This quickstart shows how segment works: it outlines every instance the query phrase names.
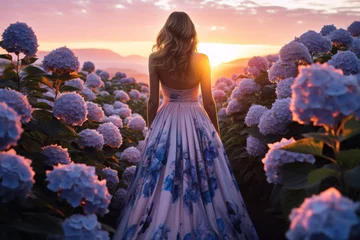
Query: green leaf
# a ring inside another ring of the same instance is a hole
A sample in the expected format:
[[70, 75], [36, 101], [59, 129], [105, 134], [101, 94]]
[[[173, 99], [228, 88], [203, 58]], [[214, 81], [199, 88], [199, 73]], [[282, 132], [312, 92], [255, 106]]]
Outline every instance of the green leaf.
[[340, 137], [340, 141], [344, 141], [350, 138], [359, 134], [360, 134], [360, 121], [355, 119], [353, 116], [352, 118], [348, 119], [344, 124], [344, 126]]
[[33, 107], [36, 108], [40, 108], [50, 110], [54, 109], [51, 107], [53, 106], [51, 106], [44, 102], [40, 102], [36, 103]]
[[65, 85], [61, 86], [59, 90], [61, 91], [59, 92], [70, 91], [78, 91], [81, 89], [72, 86], [68, 86]]
[[353, 188], [360, 189], [360, 165], [359, 165], [354, 168], [346, 171], [344, 175], [344, 180], [347, 185]]
[[27, 58], [29, 57], [23, 57], [25, 58], [21, 59], [21, 66], [24, 66], [29, 65], [33, 63], [39, 59], [35, 57]]
[[301, 205], [301, 204], [304, 200], [306, 196], [306, 192], [304, 189], [296, 190], [287, 189], [283, 189], [283, 190], [281, 193], [280, 200], [282, 211], [284, 218], [288, 219], [288, 217], [292, 209]]
[[289, 189], [304, 189], [307, 187], [308, 181], [308, 173], [315, 169], [315, 167], [313, 164], [304, 162], [295, 162], [291, 163], [287, 163], [280, 167], [280, 171], [279, 172], [282, 179], [283, 187]]
[[41, 76], [28, 76], [23, 78], [24, 81], [34, 81], [45, 84], [46, 85], [51, 88], [53, 88], [53, 83], [46, 78], [47, 77]]
[[324, 167], [323, 167], [310, 172], [308, 176], [308, 184], [311, 185], [321, 181], [322, 180], [330, 176], [340, 176], [340, 173], [337, 171], [336, 170]]
[[9, 54], [0, 54], [0, 59], [4, 59], [12, 61], [12, 56]]
[[315, 139], [309, 138], [305, 138], [298, 140], [291, 144], [285, 146], [280, 149], [289, 151], [301, 153], [310, 154], [318, 156], [322, 156], [323, 146], [324, 143], [321, 141], [316, 141]]
[[63, 234], [63, 230], [61, 225], [62, 221], [61, 219], [52, 216], [47, 213], [37, 213], [29, 212], [27, 213], [22, 213], [23, 217], [16, 220], [12, 225], [15, 228], [22, 231], [36, 233], [44, 234], [48, 235], [53, 234]]
[[27, 76], [51, 76], [46, 73], [46, 72], [39, 68], [32, 65], [30, 65], [26, 66], [23, 70], [27, 73]]
[[335, 136], [327, 133], [321, 133], [312, 132], [303, 134], [302, 135], [307, 138], [311, 138], [317, 141], [322, 141], [328, 145], [328, 146], [333, 147], [335, 146], [335, 144], [338, 140], [339, 139]]
[[336, 157], [337, 162], [343, 167], [348, 168], [352, 168], [359, 164], [360, 164], [360, 149], [351, 149], [349, 150], [344, 150], [339, 152]]

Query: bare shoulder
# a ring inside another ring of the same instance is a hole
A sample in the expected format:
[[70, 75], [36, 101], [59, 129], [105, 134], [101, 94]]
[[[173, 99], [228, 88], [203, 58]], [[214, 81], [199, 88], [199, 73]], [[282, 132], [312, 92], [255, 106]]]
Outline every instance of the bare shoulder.
[[208, 56], [206, 54], [195, 52], [193, 56], [196, 60], [208, 61], [206, 60], [208, 60]]

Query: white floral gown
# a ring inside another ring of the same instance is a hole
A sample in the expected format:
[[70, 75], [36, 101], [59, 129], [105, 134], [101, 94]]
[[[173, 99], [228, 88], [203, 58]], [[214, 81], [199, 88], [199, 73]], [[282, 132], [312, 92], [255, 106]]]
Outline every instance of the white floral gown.
[[212, 123], [203, 107], [198, 101], [198, 92], [199, 86], [185, 90], [177, 90], [162, 85], [164, 100], [145, 138], [145, 145], [132, 182], [129, 186], [123, 209], [120, 215], [119, 224], [114, 239], [119, 240], [141, 239], [148, 240], [160, 240], [164, 239], [177, 240], [258, 239], [256, 232], [249, 217], [222, 143]]

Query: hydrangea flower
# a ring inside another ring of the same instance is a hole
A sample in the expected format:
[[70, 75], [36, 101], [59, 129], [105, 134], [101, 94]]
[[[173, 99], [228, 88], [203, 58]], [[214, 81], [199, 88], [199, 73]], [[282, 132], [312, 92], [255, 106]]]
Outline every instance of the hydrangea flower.
[[309, 30], [301, 35], [300, 37], [300, 41], [306, 46], [311, 54], [324, 53], [326, 53], [330, 51], [332, 47], [332, 45], [331, 41], [324, 37], [320, 34], [312, 30]]
[[249, 136], [246, 140], [246, 149], [249, 155], [255, 157], [263, 156], [266, 152], [266, 145], [257, 138], [253, 137], [254, 136]]
[[215, 102], [222, 102], [226, 101], [227, 95], [226, 97], [226, 93], [222, 90], [218, 89], [214, 89], [212, 92]]
[[108, 72], [104, 71], [102, 71], [99, 75], [99, 76], [101, 79], [101, 80], [105, 81], [109, 80], [110, 76]]
[[280, 142], [277, 142], [272, 144], [268, 144], [269, 150], [266, 154], [262, 161], [264, 165], [264, 169], [266, 173], [267, 181], [271, 183], [277, 184], [282, 182], [281, 176], [278, 171], [280, 166], [287, 163], [296, 162], [301, 162], [314, 163], [315, 159], [313, 155], [309, 154], [305, 154], [293, 152], [288, 151], [280, 149], [285, 146], [297, 142], [292, 138], [290, 139], [282, 138]]
[[133, 179], [135, 175], [136, 170], [136, 166], [134, 165], [127, 167], [124, 171], [122, 175], [122, 180], [124, 181], [125, 185], [129, 186]]
[[137, 117], [133, 117], [129, 120], [128, 124], [129, 128], [137, 131], [144, 131], [142, 130], [146, 127], [146, 123], [144, 119], [140, 116], [135, 116]]
[[20, 138], [20, 137], [23, 132], [23, 130], [21, 124], [21, 117], [11, 108], [4, 102], [0, 102], [0, 150], [4, 150], [9, 148], [11, 146], [16, 146], [17, 142]]
[[290, 43], [286, 44], [280, 49], [279, 56], [282, 63], [303, 63], [301, 62], [308, 63], [312, 63], [312, 59], [310, 54], [309, 51], [305, 45], [299, 42], [295, 41], [291, 41]]
[[98, 77], [95, 73], [91, 73], [87, 75], [85, 85], [90, 88], [99, 88], [103, 86], [103, 83], [99, 76]]
[[359, 203], [355, 203], [347, 197], [343, 197], [337, 189], [331, 187], [319, 195], [315, 195], [310, 198], [306, 198], [299, 208], [293, 208], [289, 217], [291, 222], [290, 229], [285, 233], [288, 240], [307, 239], [350, 239], [351, 228], [359, 223], [359, 219], [356, 213], [360, 205]]
[[351, 45], [349, 49], [351, 51], [359, 58], [360, 58], [360, 38], [354, 38]]
[[100, 124], [97, 130], [99, 133], [103, 135], [104, 139], [104, 144], [109, 146], [113, 148], [119, 148], [122, 144], [123, 139], [118, 127], [116, 127], [112, 122], [109, 122]]
[[216, 86], [221, 83], [225, 83], [229, 88], [230, 86], [230, 88], [234, 86], [234, 81], [230, 79], [224, 77], [220, 77], [222, 78], [217, 79], [215, 83], [215, 87]]
[[125, 92], [122, 90], [116, 90], [115, 92], [114, 90], [115, 98], [115, 99], [119, 100], [123, 102], [129, 101], [130, 99], [129, 95]]
[[224, 120], [227, 116], [226, 109], [227, 108], [223, 107], [219, 109], [217, 113], [218, 115], [219, 120]]
[[99, 76], [100, 74], [103, 70], [97, 69], [96, 68], [95, 74]]
[[349, 51], [339, 51], [326, 63], [333, 66], [338, 69], [342, 69], [345, 75], [356, 74], [360, 73], [360, 64], [359, 60], [355, 54], [353, 52]]
[[295, 80], [294, 78], [286, 78], [286, 79], [279, 81], [276, 87], [276, 94], [278, 99], [287, 98], [291, 97], [291, 87]]
[[351, 23], [347, 29], [350, 34], [354, 37], [356, 37], [360, 36], [360, 21], [353, 21], [355, 22]]
[[101, 107], [96, 104], [92, 102], [86, 102], [87, 105], [87, 109], [88, 113], [87, 118], [91, 121], [98, 122], [102, 122], [104, 118], [104, 112]]
[[116, 72], [115, 77], [115, 78], [119, 79], [126, 78], [126, 74], [121, 72]]
[[330, 25], [324, 25], [321, 30], [321, 32], [320, 30], [321, 35], [325, 36], [336, 30], [336, 27], [332, 24]]
[[93, 129], [84, 129], [86, 130], [82, 130], [79, 134], [80, 138], [77, 141], [78, 145], [82, 148], [88, 147], [92, 147], [98, 150], [100, 150], [103, 148], [104, 142], [104, 138], [102, 134], [101, 134], [97, 131]]
[[116, 127], [121, 128], [123, 128], [123, 122], [121, 118], [119, 116], [115, 115], [112, 115], [108, 117], [104, 117], [103, 122], [103, 123], [107, 123], [109, 122], [113, 123]]
[[94, 214], [86, 215], [78, 214], [74, 214], [70, 217], [65, 219], [62, 225], [64, 232], [65, 240], [86, 239], [110, 240], [109, 233], [106, 231], [101, 230], [101, 224], [97, 220], [97, 216]]
[[148, 93], [149, 93], [149, 88], [146, 86], [142, 86], [141, 88], [141, 92]]
[[22, 123], [26, 123], [30, 121], [32, 117], [32, 114], [31, 116], [33, 110], [28, 100], [26, 95], [21, 94], [21, 93], [11, 89], [0, 89], [0, 102], [5, 102], [8, 106], [9, 107], [16, 111], [19, 116], [21, 117], [21, 121]]
[[146, 142], [144, 140], [140, 140], [138, 143], [137, 147], [136, 148], [141, 152], [145, 147], [146, 146]]
[[103, 109], [106, 115], [109, 116], [114, 114], [115, 112], [114, 106], [109, 104], [104, 104], [103, 107]]
[[85, 88], [82, 92], [81, 90], [81, 95], [84, 96], [85, 100], [90, 101], [92, 101], [96, 99], [96, 95], [95, 94], [90, 88], [86, 87]]
[[131, 112], [132, 112], [130, 108], [122, 108], [118, 109], [115, 109], [114, 113], [118, 115], [122, 118], [130, 117], [131, 116]]
[[255, 78], [259, 77], [262, 74], [260, 73], [266, 72], [269, 68], [269, 64], [266, 58], [258, 56], [254, 56], [256, 57], [253, 57], [249, 60], [246, 69], [245, 67], [245, 72], [249, 75]]
[[110, 94], [110, 93], [106, 91], [100, 91], [98, 94], [98, 95], [103, 97], [111, 95]]
[[[225, 83], [223, 82], [221, 82], [216, 85], [214, 87], [215, 90], [220, 90], [224, 92], [229, 92], [231, 88]], [[214, 91], [213, 93], [213, 94], [215, 98]]]
[[133, 89], [129, 92], [129, 96], [131, 99], [138, 100], [140, 97], [140, 92], [138, 90], [134, 89]]
[[72, 207], [84, 206], [84, 210], [86, 214], [90, 214], [94, 213], [102, 215], [106, 214], [108, 211], [108, 206], [110, 202], [111, 196], [108, 192], [106, 185], [106, 180], [99, 181], [97, 176], [95, 173], [95, 167], [84, 164], [80, 164], [70, 163], [71, 164], [54, 166], [53, 171], [46, 171], [47, 178], [46, 179], [49, 183], [47, 187], [52, 191], [59, 192], [60, 197], [65, 199], [70, 203]]
[[56, 99], [54, 104], [53, 111], [53, 115], [60, 120], [63, 120], [66, 124], [74, 126], [81, 126], [87, 119], [87, 113], [88, 115], [86, 104], [84, 98], [78, 94], [73, 92], [69, 93], [64, 93], [63, 95]]
[[135, 163], [138, 162], [141, 155], [141, 153], [137, 148], [133, 147], [127, 147], [121, 154], [120, 152], [116, 153], [116, 156], [123, 160], [126, 160], [131, 163]]
[[120, 80], [120, 84], [131, 84], [136, 83], [136, 82], [135, 78], [131, 77], [124, 77], [126, 78], [121, 78]]
[[337, 47], [343, 47], [341, 46], [349, 47], [351, 43], [353, 38], [347, 30], [340, 28], [333, 31], [328, 35], [330, 40], [331, 40], [333, 45]]
[[49, 71], [54, 72], [60, 75], [66, 73], [75, 72], [73, 71], [78, 71], [80, 63], [79, 64], [78, 58], [74, 55], [73, 51], [66, 47], [62, 47], [56, 49], [52, 51], [44, 57], [43, 62], [43, 66], [46, 71]]
[[85, 61], [83, 64], [83, 66], [82, 70], [88, 72], [88, 73], [92, 73], [95, 69], [95, 66], [93, 62], [89, 61]]
[[255, 94], [261, 90], [261, 87], [252, 79], [246, 78], [241, 80], [238, 86], [233, 89], [231, 96], [231, 98], [238, 100], [242, 100], [246, 97]]
[[114, 192], [116, 189], [119, 182], [118, 171], [107, 167], [108, 168], [103, 168], [102, 171], [106, 176], [106, 184], [110, 192]]
[[64, 85], [66, 86], [70, 86], [80, 89], [77, 91], [81, 91], [80, 92], [84, 90], [85, 89], [84, 82], [83, 80], [79, 78], [74, 78], [76, 79], [70, 79], [72, 80], [65, 81]]
[[333, 126], [345, 116], [355, 113], [357, 112], [360, 106], [360, 90], [356, 78], [353, 76], [343, 76], [341, 70], [336, 70], [333, 66], [317, 63], [310, 66], [301, 68], [299, 76], [295, 80], [292, 86], [292, 96], [290, 108], [294, 120], [302, 124], [308, 124], [311, 122], [317, 126], [327, 125], [328, 126]]
[[127, 190], [123, 188], [119, 188], [115, 193], [112, 198], [111, 201], [110, 206], [115, 209], [121, 209], [122, 206], [125, 200], [125, 198], [127, 194]]
[[253, 126], [257, 126], [259, 123], [261, 116], [268, 110], [265, 106], [259, 105], [252, 105], [249, 109], [245, 118], [245, 124], [250, 127]]
[[59, 164], [69, 164], [71, 161], [67, 148], [63, 148], [60, 146], [55, 144], [53, 145], [49, 145], [42, 148], [42, 154], [46, 156], [48, 158], [46, 162], [47, 165], [49, 166], [53, 166]]
[[289, 63], [285, 64], [278, 60], [278, 61], [274, 63], [268, 71], [268, 73], [269, 81], [273, 83], [278, 83], [280, 80], [292, 77], [296, 77], [298, 74], [298, 68], [295, 63]]
[[29, 27], [26, 23], [20, 22], [15, 22], [17, 23], [10, 24], [5, 30], [2, 35], [2, 40], [1, 47], [4, 48], [7, 52], [16, 54], [23, 53], [28, 57], [32, 57], [36, 54], [38, 46], [37, 38], [34, 32], [31, 27]]
[[18, 198], [26, 198], [30, 192], [32, 187], [35, 182], [33, 178], [35, 174], [31, 167], [31, 160], [18, 155], [17, 156], [16, 152], [12, 149], [6, 152], [0, 152], [0, 198], [2, 203], [6, 203]]
[[130, 107], [126, 104], [119, 101], [115, 101], [113, 105], [115, 109], [122, 108], [128, 108]]
[[271, 55], [267, 55], [266, 58], [269, 63], [273, 63], [279, 60], [279, 55], [275, 54], [269, 54]]
[[231, 114], [244, 111], [245, 109], [244, 105], [237, 100], [235, 99], [234, 99], [230, 101], [226, 109], [226, 113], [229, 115], [231, 115]]

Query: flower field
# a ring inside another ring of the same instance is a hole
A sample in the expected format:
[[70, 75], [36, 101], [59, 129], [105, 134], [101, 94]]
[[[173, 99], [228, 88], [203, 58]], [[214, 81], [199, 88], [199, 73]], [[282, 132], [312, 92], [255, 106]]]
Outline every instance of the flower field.
[[[247, 67], [243, 73], [234, 73], [233, 79], [219, 78], [213, 86], [213, 95], [217, 105], [222, 139], [251, 216], [261, 239], [269, 239], [270, 234], [277, 239], [360, 239], [360, 73], [360, 21], [355, 21], [345, 29], [338, 29], [333, 25], [326, 25], [318, 32], [310, 30], [282, 47], [277, 54], [264, 57], [256, 56], [249, 60]], [[146, 105], [149, 91], [148, 86], [121, 72], [112, 75], [97, 68], [90, 60], [81, 65], [71, 49], [62, 46], [49, 53], [39, 65], [36, 56], [38, 46], [36, 34], [27, 24], [18, 22], [12, 24], [3, 32], [0, 46], [10, 54], [0, 55], [3, 66], [0, 71], [0, 205], [1, 239], [110, 239], [116, 228], [117, 217], [123, 205], [123, 199], [136, 171], [136, 165], [142, 152], [147, 131], [146, 122]]]

